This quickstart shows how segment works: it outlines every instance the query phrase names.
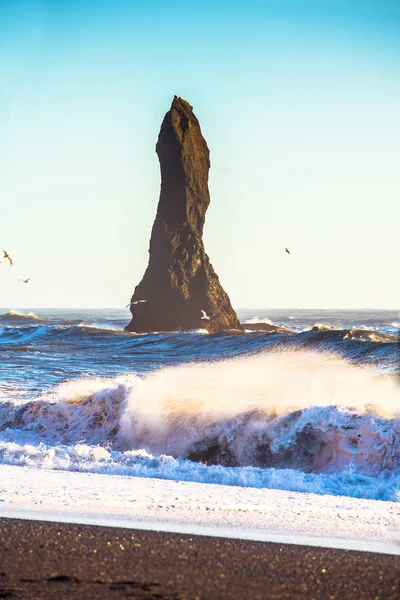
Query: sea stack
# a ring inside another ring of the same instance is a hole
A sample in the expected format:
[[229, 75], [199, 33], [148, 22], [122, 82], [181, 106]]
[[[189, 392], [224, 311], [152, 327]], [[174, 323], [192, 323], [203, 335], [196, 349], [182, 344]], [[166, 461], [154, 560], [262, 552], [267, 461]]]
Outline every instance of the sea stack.
[[236, 314], [232, 307], [228, 296], [222, 287], [205, 251], [202, 238], [206, 212], [210, 201], [208, 174], [210, 166], [209, 150], [191, 105], [182, 98], [175, 96], [170, 109], [166, 114], [162, 123], [156, 147], [161, 169], [161, 190], [157, 213], [152, 229], [149, 251], [149, 263], [142, 280], [136, 287], [131, 300], [132, 319], [126, 330], [138, 333], [181, 330], [206, 329], [210, 332], [233, 330], [243, 331]]

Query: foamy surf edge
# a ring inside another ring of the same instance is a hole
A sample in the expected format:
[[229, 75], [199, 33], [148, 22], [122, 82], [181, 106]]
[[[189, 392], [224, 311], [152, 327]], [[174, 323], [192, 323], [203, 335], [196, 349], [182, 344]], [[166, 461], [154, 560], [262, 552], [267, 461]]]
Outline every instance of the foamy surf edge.
[[16, 466], [156, 478], [261, 488], [273, 488], [398, 501], [400, 478], [399, 448], [400, 416], [397, 412], [397, 384], [389, 377], [381, 377], [373, 370], [348, 364], [340, 357], [308, 351], [285, 351], [209, 363], [191, 363], [162, 369], [141, 377], [132, 374], [106, 379], [78, 379], [61, 384], [46, 395], [25, 403], [11, 400], [0, 403], [0, 463]]
[[273, 542], [369, 551], [400, 555], [400, 508], [397, 503], [341, 497], [323, 496], [308, 493], [288, 492], [279, 490], [230, 487], [217, 484], [204, 484], [129, 477], [39, 470], [22, 467], [0, 466], [0, 479], [8, 484], [0, 487], [0, 516], [5, 517], [122, 527]]

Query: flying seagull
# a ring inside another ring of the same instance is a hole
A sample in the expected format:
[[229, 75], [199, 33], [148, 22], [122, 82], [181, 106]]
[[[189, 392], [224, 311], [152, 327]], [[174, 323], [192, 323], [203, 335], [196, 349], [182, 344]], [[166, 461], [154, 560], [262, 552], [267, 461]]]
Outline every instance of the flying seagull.
[[20, 281], [26, 284], [33, 278], [28, 278], [26, 279], [18, 279], [18, 281]]
[[125, 307], [129, 307], [135, 304], [142, 303], [144, 303], [148, 301], [146, 300], [136, 300], [138, 301], [133, 301]]
[[4, 250], [3, 251], [4, 255], [3, 258], [8, 259], [10, 263], [10, 266], [14, 265], [13, 264], [13, 262], [11, 258], [8, 253]]
[[203, 320], [210, 320], [210, 318], [206, 313], [204, 310], [201, 310], [202, 315], [201, 318]]
[[285, 249], [286, 253], [288, 253], [290, 256], [290, 252], [286, 247]]

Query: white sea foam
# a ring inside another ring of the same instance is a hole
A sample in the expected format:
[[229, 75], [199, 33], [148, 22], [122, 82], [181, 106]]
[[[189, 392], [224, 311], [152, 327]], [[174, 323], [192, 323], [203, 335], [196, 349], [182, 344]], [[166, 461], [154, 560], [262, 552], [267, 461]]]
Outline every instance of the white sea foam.
[[220, 465], [206, 465], [165, 455], [152, 454], [143, 450], [131, 450], [123, 452], [104, 447], [84, 444], [50, 446], [43, 443], [19, 443], [1, 441], [0, 446], [0, 459], [3, 464], [43, 469], [125, 476], [203, 483], [212, 483], [231, 486], [277, 489], [291, 491], [400, 502], [400, 473], [385, 474], [378, 477], [371, 477], [358, 474], [353, 466], [349, 466], [339, 473], [323, 474], [313, 474], [291, 469], [263, 469], [252, 467], [224, 467]]
[[262, 323], [270, 325], [274, 325], [274, 323], [267, 317], [261, 317], [255, 316], [251, 318], [244, 321], [244, 324], [257, 324]]
[[[110, 525], [116, 526], [271, 541], [374, 551], [400, 554], [400, 505], [395, 503], [277, 490], [195, 483], [152, 478], [113, 476], [91, 473], [76, 473], [0, 465], [0, 480], [8, 484], [0, 487], [0, 516]], [[281, 473], [289, 477], [291, 473]]]
[[386, 468], [397, 469], [400, 465], [400, 447], [394, 442], [400, 434], [400, 420], [394, 417], [398, 409], [398, 388], [390, 378], [379, 377], [368, 369], [350, 365], [341, 358], [309, 352], [284, 352], [200, 365], [187, 365], [157, 372], [138, 382], [133, 393], [127, 396], [120, 422], [119, 441], [122, 448], [144, 448], [150, 452], [165, 453], [178, 457], [189, 457], [191, 453], [202, 452], [201, 458], [208, 460], [210, 447], [223, 455], [229, 452], [234, 464], [275, 466], [287, 464], [319, 472], [343, 469], [351, 463], [366, 474], [377, 474]]
[[[329, 473], [330, 483], [322, 478], [315, 491], [332, 494], [337, 484], [343, 493], [376, 498], [381, 496], [383, 486], [389, 499], [394, 497], [400, 469], [400, 421], [397, 417], [399, 388], [390, 377], [378, 375], [370, 369], [354, 366], [335, 356], [308, 351], [291, 351], [270, 353], [220, 362], [184, 365], [160, 370], [144, 378], [128, 375], [108, 380], [76, 380], [60, 386], [51, 394], [23, 406], [11, 401], [1, 405], [0, 418], [2, 449], [1, 462], [12, 464], [43, 464], [56, 468], [91, 470], [143, 475], [145, 471], [162, 478], [172, 465], [171, 477], [193, 481], [217, 481], [242, 485], [249, 479], [250, 485], [280, 487], [287, 481], [291, 489], [301, 489], [305, 481], [310, 487], [318, 473]], [[278, 466], [294, 468], [292, 478], [273, 468]], [[105, 453], [93, 455], [94, 449], [100, 443]], [[209, 466], [194, 464], [189, 459], [209, 462]], [[348, 479], [350, 473], [356, 483], [355, 487]]]
[[122, 402], [125, 397], [131, 393], [133, 385], [137, 378], [133, 376], [104, 380], [99, 379], [73, 380], [60, 385], [51, 393], [24, 404], [11, 402], [0, 405], [0, 427], [4, 430], [2, 435], [13, 440], [15, 435], [19, 443], [22, 436], [28, 436], [30, 440], [37, 441], [43, 440], [52, 443], [56, 442], [61, 439], [65, 442], [81, 440], [88, 440], [92, 444], [112, 442], [118, 428]]
[[101, 330], [117, 332], [124, 331], [123, 327], [119, 324], [110, 322], [111, 323], [106, 323], [102, 321], [95, 322], [88, 324], [83, 321], [77, 325], [78, 327], [91, 330], [96, 330], [103, 331]]

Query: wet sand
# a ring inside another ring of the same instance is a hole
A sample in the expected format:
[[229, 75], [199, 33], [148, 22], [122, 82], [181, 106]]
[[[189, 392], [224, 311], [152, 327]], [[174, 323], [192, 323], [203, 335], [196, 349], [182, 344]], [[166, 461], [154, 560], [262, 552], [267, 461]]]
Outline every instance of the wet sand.
[[282, 599], [360, 600], [364, 599], [395, 600], [400, 599], [400, 557], [392, 555], [303, 546], [119, 528], [0, 518], [0, 598], [69, 599], [83, 598], [88, 600], [100, 598], [148, 598], [189, 600], [238, 599], [249, 600]]

